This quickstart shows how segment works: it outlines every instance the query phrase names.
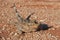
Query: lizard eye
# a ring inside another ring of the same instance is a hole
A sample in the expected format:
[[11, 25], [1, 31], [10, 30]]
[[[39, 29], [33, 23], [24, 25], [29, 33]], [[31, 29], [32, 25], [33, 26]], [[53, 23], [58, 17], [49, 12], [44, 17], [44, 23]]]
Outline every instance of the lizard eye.
[[38, 23], [35, 19], [34, 22], [35, 24], [39, 24]]

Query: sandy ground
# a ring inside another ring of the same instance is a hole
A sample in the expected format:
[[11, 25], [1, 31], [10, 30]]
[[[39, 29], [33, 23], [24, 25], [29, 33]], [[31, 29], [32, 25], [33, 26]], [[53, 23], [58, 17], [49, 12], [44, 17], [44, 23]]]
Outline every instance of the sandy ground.
[[[59, 32], [60, 28], [60, 1], [58, 0], [52, 1], [54, 0], [0, 0], [0, 40], [60, 40], [60, 30]], [[28, 33], [20, 34], [18, 30], [17, 29], [16, 25], [15, 25], [18, 20], [17, 20], [15, 12], [13, 8], [12, 7], [15, 3], [16, 7], [20, 14], [24, 19], [30, 14], [34, 12], [35, 14], [31, 16], [31, 18], [29, 19], [34, 20], [34, 19], [37, 20], [39, 23], [39, 21], [43, 21], [45, 23], [50, 26], [52, 26], [54, 27], [47, 30], [43, 30], [34, 32], [29, 33], [31, 32]]]

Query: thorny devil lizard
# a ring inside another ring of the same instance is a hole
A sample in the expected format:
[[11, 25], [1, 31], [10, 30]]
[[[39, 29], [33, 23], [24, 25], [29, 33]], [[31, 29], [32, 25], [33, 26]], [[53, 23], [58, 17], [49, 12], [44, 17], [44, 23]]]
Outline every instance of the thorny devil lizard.
[[15, 12], [18, 22], [17, 29], [18, 31], [19, 29], [20, 33], [25, 32], [32, 32], [36, 31], [38, 27], [41, 23], [42, 22], [38, 23], [35, 19], [34, 21], [29, 19], [31, 16], [32, 15], [35, 13], [30, 14], [26, 19], [24, 19], [22, 18], [20, 14], [19, 16], [19, 13], [17, 9], [16, 8], [15, 3], [13, 7], [13, 8]]

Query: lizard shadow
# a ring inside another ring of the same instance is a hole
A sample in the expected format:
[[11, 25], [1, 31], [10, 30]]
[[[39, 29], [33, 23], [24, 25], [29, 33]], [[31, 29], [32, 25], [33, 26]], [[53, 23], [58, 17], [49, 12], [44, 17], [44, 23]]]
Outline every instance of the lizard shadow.
[[50, 26], [50, 27], [46, 24], [39, 24], [37, 29], [35, 30], [38, 31], [43, 30], [47, 30], [53, 26]]

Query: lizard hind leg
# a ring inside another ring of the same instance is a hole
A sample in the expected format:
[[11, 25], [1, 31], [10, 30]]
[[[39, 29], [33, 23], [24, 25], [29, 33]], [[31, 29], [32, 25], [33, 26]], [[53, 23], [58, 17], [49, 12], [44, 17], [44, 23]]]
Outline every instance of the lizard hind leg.
[[28, 15], [26, 19], [25, 20], [25, 21], [30, 22], [31, 21], [30, 18], [34, 13], [30, 13], [32, 14]]
[[12, 8], [14, 9], [16, 15], [16, 19], [17, 18], [19, 22], [23, 22], [24, 20], [21, 16], [20, 14], [19, 16], [19, 13], [15, 5], [15, 2]]

